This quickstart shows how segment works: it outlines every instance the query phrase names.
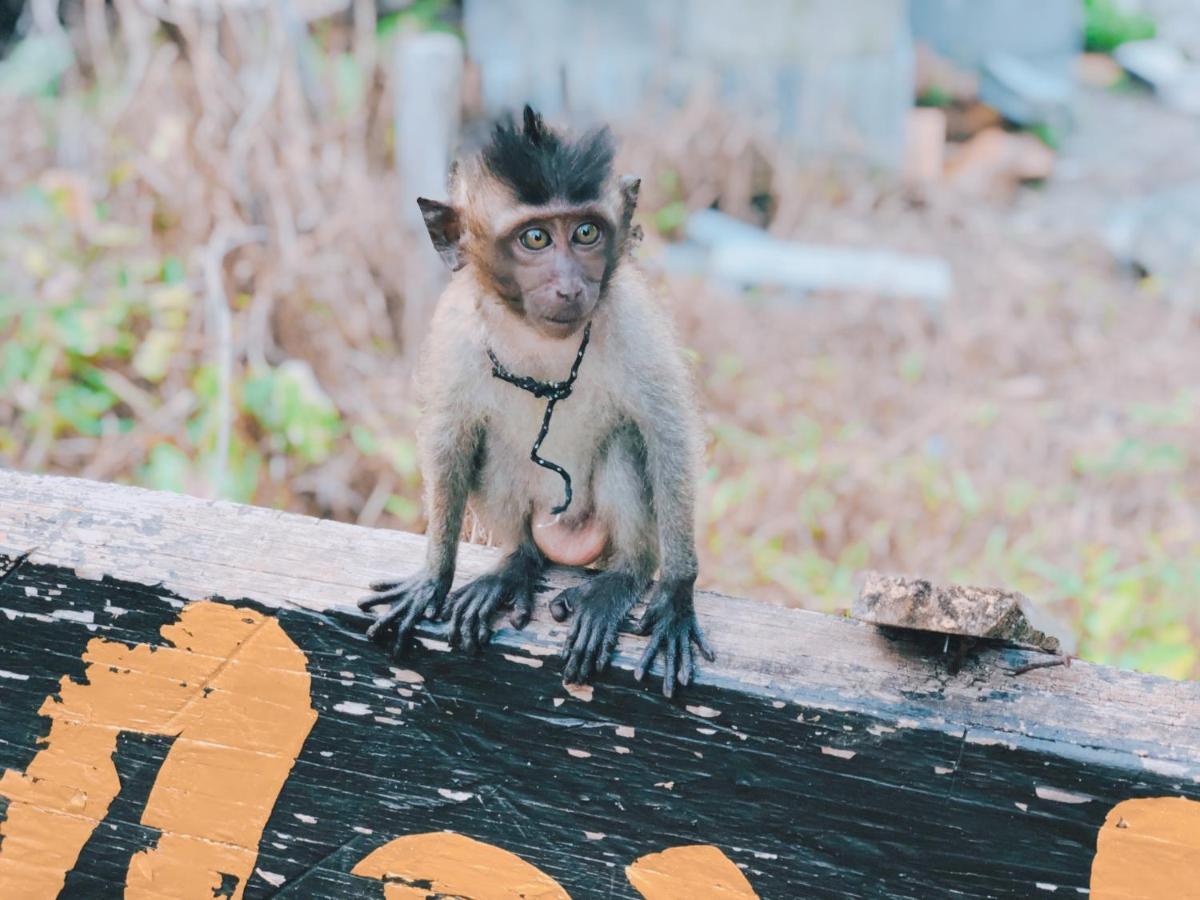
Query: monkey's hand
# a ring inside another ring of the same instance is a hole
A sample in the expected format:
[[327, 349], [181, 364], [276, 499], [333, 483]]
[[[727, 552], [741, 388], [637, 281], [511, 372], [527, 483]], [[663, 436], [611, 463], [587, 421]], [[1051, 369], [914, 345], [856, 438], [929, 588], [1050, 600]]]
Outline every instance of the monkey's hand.
[[635, 678], [640, 682], [651, 666], [656, 655], [662, 652], [665, 670], [663, 692], [668, 699], [673, 696], [676, 682], [683, 686], [689, 685], [695, 670], [693, 642], [708, 662], [716, 658], [704, 637], [695, 615], [693, 596], [693, 580], [661, 581], [656, 587], [648, 606], [636, 629], [637, 633], [650, 636], [650, 640], [635, 670]]
[[562, 652], [564, 662], [563, 683], [586, 683], [593, 675], [602, 673], [607, 667], [617, 642], [619, 628], [638, 597], [638, 581], [626, 572], [604, 572], [581, 584], [563, 591], [551, 602], [551, 613], [557, 621], [563, 621], [578, 607], [578, 615]]
[[449, 644], [472, 654], [477, 654], [492, 636], [492, 619], [500, 608], [511, 608], [510, 621], [515, 628], [522, 629], [528, 622], [532, 612], [536, 580], [521, 572], [505, 569], [496, 573], [483, 575], [452, 593], [443, 610], [442, 619], [450, 622]]
[[359, 608], [365, 611], [384, 604], [389, 606], [367, 630], [367, 637], [383, 645], [390, 640], [392, 656], [401, 657], [407, 648], [409, 637], [421, 617], [434, 618], [439, 612], [450, 587], [450, 581], [420, 573], [398, 581], [380, 581], [371, 583], [370, 587], [375, 593], [358, 601]]

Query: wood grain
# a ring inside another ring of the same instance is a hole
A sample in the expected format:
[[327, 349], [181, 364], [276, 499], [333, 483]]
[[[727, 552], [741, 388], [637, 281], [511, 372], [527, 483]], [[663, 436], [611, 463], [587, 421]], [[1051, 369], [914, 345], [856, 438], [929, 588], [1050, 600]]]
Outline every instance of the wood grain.
[[[1041, 657], [1017, 649], [987, 648], [976, 651], [956, 674], [949, 674], [950, 660], [920, 638], [891, 635], [849, 620], [704, 592], [696, 597], [700, 620], [719, 657], [700, 671], [699, 683], [821, 708], [869, 713], [883, 721], [1017, 746], [1056, 745], [1052, 752], [1077, 755], [1106, 754], [1128, 768], [1174, 772], [1183, 782], [1200, 784], [1200, 683], [1175, 681], [1083, 663], [1009, 677], [1005, 671]], [[423, 557], [424, 538], [235, 504], [67, 478], [0, 472], [0, 552], [12, 556], [32, 550], [31, 562], [71, 567], [86, 578], [107, 575], [165, 587], [186, 597], [248, 598], [264, 604], [359, 615], [352, 605], [374, 579], [415, 571]], [[493, 639], [500, 648], [543, 655], [559, 649], [567, 631], [547, 614], [546, 597], [586, 575], [570, 570], [552, 571], [531, 622], [522, 633], [502, 626]], [[495, 551], [464, 544], [460, 555], [459, 583], [486, 570], [498, 558]], [[623, 634], [614, 666], [631, 671], [644, 639]], [[426, 623], [423, 634], [441, 637], [442, 626]]]

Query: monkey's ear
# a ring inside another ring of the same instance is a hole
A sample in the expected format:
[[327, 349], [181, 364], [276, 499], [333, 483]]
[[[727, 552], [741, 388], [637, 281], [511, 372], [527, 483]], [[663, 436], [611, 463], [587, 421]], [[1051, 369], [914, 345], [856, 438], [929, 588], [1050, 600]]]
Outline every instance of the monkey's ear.
[[622, 200], [622, 232], [628, 234], [636, 208], [640, 187], [640, 178], [632, 175], [625, 175], [620, 178], [620, 189]]
[[421, 197], [417, 201], [432, 242], [439, 255], [452, 271], [460, 270], [466, 263], [461, 244], [462, 240], [462, 227], [458, 211], [452, 206]]

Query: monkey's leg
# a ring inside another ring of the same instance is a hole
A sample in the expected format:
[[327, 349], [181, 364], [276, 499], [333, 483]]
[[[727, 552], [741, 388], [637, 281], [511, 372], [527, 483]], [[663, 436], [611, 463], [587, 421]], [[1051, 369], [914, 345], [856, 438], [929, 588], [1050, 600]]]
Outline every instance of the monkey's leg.
[[450, 621], [450, 644], [472, 654], [478, 653], [491, 637], [493, 617], [500, 608], [511, 608], [510, 621], [515, 628], [522, 629], [530, 619], [539, 579], [545, 567], [545, 560], [527, 534], [515, 551], [506, 557], [496, 571], [482, 576], [455, 591], [450, 595], [443, 611], [442, 619]]
[[459, 537], [467, 498], [482, 444], [482, 431], [452, 410], [434, 409], [427, 417], [422, 439], [428, 444], [422, 469], [426, 479], [426, 502], [429, 518], [425, 567], [420, 573], [398, 580], [373, 582], [370, 586], [375, 593], [358, 601], [359, 609], [368, 610], [383, 605], [390, 607], [368, 628], [367, 637], [382, 644], [391, 639], [391, 653], [396, 656], [402, 656], [414, 627], [423, 616], [430, 618], [437, 616], [452, 583]]
[[601, 458], [593, 477], [594, 513], [605, 525], [611, 548], [611, 561], [608, 570], [577, 586], [563, 591], [552, 601], [551, 612], [559, 622], [575, 612], [577, 616], [563, 650], [565, 683], [583, 683], [606, 669], [616, 645], [620, 626], [648, 583], [656, 565], [656, 541], [643, 467], [640, 437], [633, 426], [626, 426], [614, 432], [601, 450]]

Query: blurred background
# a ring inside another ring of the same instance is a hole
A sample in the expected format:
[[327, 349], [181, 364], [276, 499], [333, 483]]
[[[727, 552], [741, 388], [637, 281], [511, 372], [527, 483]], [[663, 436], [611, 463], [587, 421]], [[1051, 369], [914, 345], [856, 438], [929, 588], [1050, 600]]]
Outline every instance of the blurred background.
[[416, 217], [415, 195], [444, 196], [445, 167], [463, 135], [528, 99], [558, 123], [611, 122], [622, 141], [620, 168], [642, 176], [643, 259], [677, 321], [693, 362], [710, 435], [699, 514], [703, 586], [773, 602], [833, 611], [849, 606], [863, 568], [1020, 589], [1052, 610], [1075, 635], [1084, 658], [1182, 678], [1200, 671], [1200, 0], [614, 0], [590, 4], [537, 0], [0, 0], [0, 466], [118, 481], [407, 530], [423, 529], [409, 371], [443, 274]]

